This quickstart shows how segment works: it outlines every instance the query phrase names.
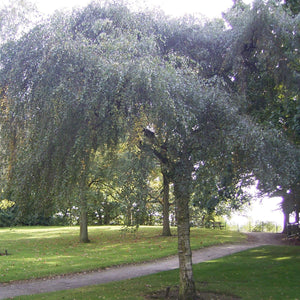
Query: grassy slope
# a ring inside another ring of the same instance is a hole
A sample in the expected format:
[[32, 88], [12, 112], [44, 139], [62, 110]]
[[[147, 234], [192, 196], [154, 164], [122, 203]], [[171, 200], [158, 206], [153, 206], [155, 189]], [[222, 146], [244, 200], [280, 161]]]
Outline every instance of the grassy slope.
[[[266, 246], [242, 252], [219, 259], [204, 263], [198, 264], [194, 266], [194, 275], [198, 291], [206, 292], [209, 291], [227, 295], [234, 295], [246, 300], [270, 300], [300, 300], [300, 277], [299, 273], [300, 265], [300, 254], [299, 247], [285, 246]], [[69, 300], [108, 299], [113, 300], [118, 299], [129, 300], [142, 299], [156, 291], [165, 290], [167, 286], [174, 287], [178, 282], [178, 271], [176, 270], [124, 281], [66, 291], [44, 294], [42, 295], [18, 297], [14, 299], [32, 300], [39, 299], [51, 300], [62, 299]]]
[[[4, 252], [6, 248], [11, 255], [7, 256], [0, 256], [0, 282], [8, 282], [14, 280], [19, 280], [50, 276], [98, 269], [114, 265], [151, 260], [175, 254], [177, 253], [177, 240], [175, 227], [172, 229], [174, 236], [170, 237], [161, 237], [161, 227], [140, 227], [137, 234], [123, 233], [118, 226], [105, 226], [101, 227], [91, 227], [89, 230], [91, 243], [87, 244], [78, 243], [79, 227], [21, 227], [0, 229], [0, 252]], [[231, 232], [223, 230], [214, 230], [198, 229], [192, 228], [191, 233], [191, 240], [192, 248], [195, 249], [215, 244], [221, 243], [243, 241], [244, 236], [236, 232]]]

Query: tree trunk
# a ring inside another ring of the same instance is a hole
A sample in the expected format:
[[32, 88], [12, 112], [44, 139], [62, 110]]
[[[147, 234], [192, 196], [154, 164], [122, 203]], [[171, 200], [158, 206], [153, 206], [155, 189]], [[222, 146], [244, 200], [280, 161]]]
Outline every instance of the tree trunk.
[[104, 222], [103, 220], [104, 225], [109, 225], [110, 221], [110, 210], [111, 210], [108, 204], [109, 203], [104, 203], [103, 209], [104, 211], [103, 210], [104, 216]]
[[283, 222], [283, 229], [282, 233], [285, 233], [286, 235], [287, 231], [287, 225], [289, 221], [289, 213], [287, 211], [283, 210], [284, 219]]
[[[297, 203], [295, 205], [295, 222], [299, 224], [299, 207]], [[295, 201], [296, 203], [296, 198]]]
[[163, 231], [162, 235], [165, 236], [171, 236], [170, 224], [169, 219], [169, 209], [170, 205], [169, 200], [169, 181], [168, 177], [166, 173], [162, 171], [163, 177]]
[[174, 180], [174, 192], [176, 204], [177, 227], [178, 233], [178, 249], [179, 263], [180, 273], [179, 296], [178, 300], [190, 300], [195, 299], [196, 293], [195, 284], [193, 279], [192, 262], [192, 254], [190, 244], [190, 235], [189, 212], [190, 188], [191, 180], [191, 176], [189, 171], [184, 169], [186, 165], [182, 164], [182, 166], [175, 170], [176, 174]]
[[80, 203], [80, 242], [85, 243], [86, 243], [90, 242], [88, 236], [88, 222], [87, 205], [87, 201], [85, 193], [85, 189], [84, 186], [80, 192], [81, 193], [80, 198], [81, 196]]

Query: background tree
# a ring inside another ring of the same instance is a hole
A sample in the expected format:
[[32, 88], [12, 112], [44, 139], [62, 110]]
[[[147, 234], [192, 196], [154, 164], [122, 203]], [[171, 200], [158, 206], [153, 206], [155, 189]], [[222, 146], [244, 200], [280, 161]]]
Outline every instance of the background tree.
[[[299, 29], [300, 20], [297, 14], [297, 2], [286, 1], [286, 5], [292, 9], [294, 15], [277, 1], [255, 1], [252, 11], [240, 2], [229, 11], [225, 16], [235, 32], [242, 32], [231, 50], [235, 61], [233, 69], [234, 83], [240, 91], [244, 93], [247, 106], [247, 110], [256, 121], [266, 126], [275, 128], [288, 138], [289, 142], [299, 147], [300, 136], [299, 99]], [[283, 207], [285, 216], [287, 213], [286, 207], [293, 207], [292, 203], [288, 204], [290, 197], [286, 195], [286, 191], [291, 190], [299, 181], [299, 168], [295, 168], [294, 181], [286, 183], [283, 175], [278, 182], [273, 181], [273, 185], [260, 184], [260, 188], [271, 195], [285, 194]], [[296, 159], [293, 164], [300, 164]], [[244, 22], [247, 17], [248, 22]], [[266, 182], [266, 178], [262, 181]]]
[[95, 177], [91, 183], [95, 185], [107, 195], [108, 193], [117, 201], [120, 208], [119, 213], [124, 219], [124, 224], [128, 226], [138, 225], [146, 223], [148, 218], [147, 204], [150, 200], [148, 195], [151, 195], [149, 181], [149, 175], [152, 168], [152, 161], [137, 149], [133, 150], [132, 147], [126, 147], [126, 143], [122, 143], [115, 149], [116, 153], [110, 159], [105, 159], [102, 164], [106, 167], [102, 167], [98, 162], [95, 166]]
[[[150, 151], [158, 160], [160, 167], [160, 171], [162, 175], [162, 204], [163, 210], [162, 208], [163, 214], [163, 229], [162, 236], [170, 236], [171, 232], [169, 219], [170, 201], [169, 202], [170, 196], [170, 185], [172, 181], [171, 178], [171, 170], [168, 162], [167, 151], [168, 136], [159, 136], [147, 128], [143, 129], [144, 136], [140, 146], [143, 151]], [[162, 135], [167, 134], [162, 129]]]
[[[243, 111], [267, 128], [275, 127], [280, 133], [288, 138], [290, 143], [299, 144], [299, 78], [299, 62], [298, 58], [299, 40], [298, 34], [299, 16], [292, 16], [286, 12], [278, 1], [255, 1], [252, 9], [250, 5], [246, 5], [241, 1], [236, 1], [234, 5], [224, 16], [226, 23], [221, 20], [211, 22], [201, 25], [201, 21], [192, 18], [183, 20], [180, 27], [174, 22], [164, 30], [164, 39], [163, 50], [167, 53], [175, 50], [178, 54], [188, 56], [189, 64], [197, 68], [198, 73], [208, 79], [218, 75], [225, 81], [230, 89], [235, 90], [242, 96], [240, 101], [245, 101]], [[264, 174], [255, 174], [261, 178], [260, 188], [267, 194], [279, 186], [285, 185], [283, 172], [280, 183], [279, 174], [277, 180], [269, 178], [263, 178]], [[294, 174], [296, 183], [299, 175]], [[274, 131], [274, 135], [279, 134]]]
[[206, 220], [206, 215], [223, 216], [227, 215], [228, 217], [234, 211], [241, 209], [245, 204], [250, 203], [251, 197], [247, 192], [246, 188], [254, 184], [254, 179], [251, 173], [247, 173], [249, 170], [245, 168], [243, 170], [243, 165], [241, 161], [235, 161], [236, 156], [232, 153], [226, 154], [223, 152], [220, 157], [216, 157], [210, 161], [201, 161], [196, 167], [194, 175], [194, 181], [195, 185], [193, 189], [192, 202], [194, 207], [198, 207], [206, 213], [202, 214], [202, 217], [205, 222], [200, 225], [205, 225]]

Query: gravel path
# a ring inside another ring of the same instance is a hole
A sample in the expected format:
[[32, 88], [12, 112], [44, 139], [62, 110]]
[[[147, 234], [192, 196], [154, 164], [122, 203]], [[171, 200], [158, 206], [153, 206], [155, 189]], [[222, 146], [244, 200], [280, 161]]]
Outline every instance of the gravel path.
[[[28, 295], [48, 292], [62, 290], [72, 289], [85, 286], [105, 283], [127, 279], [152, 274], [163, 271], [166, 271], [178, 268], [178, 256], [174, 256], [146, 263], [109, 268], [100, 271], [87, 273], [59, 276], [49, 279], [40, 279], [20, 282], [0, 284], [0, 299], [4, 299], [24, 295]], [[248, 249], [257, 247], [262, 245], [273, 244], [283, 244], [283, 235], [270, 233], [250, 233], [248, 236], [248, 242], [243, 244], [227, 244], [200, 249], [193, 252], [193, 262], [194, 264], [218, 258]]]

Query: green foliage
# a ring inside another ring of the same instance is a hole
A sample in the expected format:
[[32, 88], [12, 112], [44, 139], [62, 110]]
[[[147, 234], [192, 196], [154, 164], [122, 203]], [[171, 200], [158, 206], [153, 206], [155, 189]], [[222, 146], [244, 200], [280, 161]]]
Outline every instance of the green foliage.
[[288, 9], [292, 10], [291, 11], [294, 15], [299, 14], [300, 10], [300, 5], [299, 1], [295, 0], [285, 0], [284, 3], [285, 1], [285, 5]]
[[88, 194], [90, 201], [89, 207], [95, 224], [114, 224], [137, 225], [146, 223], [148, 215], [148, 209], [151, 193], [149, 183], [149, 174], [153, 167], [153, 161], [134, 147], [130, 147], [127, 137], [124, 142], [110, 150], [96, 151], [90, 170], [90, 177], [89, 182], [90, 190]]
[[[297, 58], [297, 18], [291, 18], [279, 5], [257, 1], [253, 9], [239, 2], [224, 15], [230, 27], [220, 20], [206, 23], [202, 20], [187, 18], [180, 20], [165, 19], [161, 14], [145, 12], [132, 13], [126, 6], [110, 3], [105, 4], [93, 3], [84, 9], [67, 14], [56, 14], [16, 41], [4, 45], [1, 49], [1, 125], [3, 144], [10, 146], [4, 150], [8, 182], [6, 192], [8, 198], [18, 202], [18, 219], [25, 224], [35, 224], [40, 219], [48, 220], [55, 212], [68, 210], [74, 205], [79, 206], [79, 195], [83, 185], [88, 186], [88, 179], [94, 176], [92, 165], [98, 163], [93, 154], [104, 148], [114, 148], [126, 133], [136, 145], [143, 139], [142, 129], [151, 128], [159, 144], [150, 143], [155, 152], [166, 149], [169, 176], [173, 175], [179, 161], [188, 156], [190, 166], [200, 166], [194, 171], [196, 203], [202, 207], [213, 209], [219, 205], [220, 214], [232, 206], [237, 208], [248, 200], [242, 189], [255, 176], [261, 181], [260, 188], [268, 192], [280, 185], [289, 186], [298, 168], [293, 148], [286, 142], [285, 136], [297, 143], [298, 121], [297, 73], [299, 62]], [[145, 210], [144, 200], [149, 191], [145, 181], [147, 176], [141, 166], [134, 167], [132, 156], [127, 162], [132, 175], [118, 181], [124, 187], [118, 199], [138, 204], [139, 213]], [[104, 197], [104, 188], [102, 183], [101, 190], [89, 191], [92, 199]], [[27, 220], [32, 207], [37, 207], [35, 220]], [[114, 215], [118, 209], [106, 206]], [[254, 125], [253, 118], [263, 126]], [[279, 139], [277, 129], [282, 131]], [[131, 189], [134, 184], [140, 189]]]
[[15, 203], [6, 199], [5, 199], [1, 201], [0, 202], [0, 227], [6, 227], [14, 225], [15, 223], [16, 210]]
[[12, 201], [10, 201], [6, 199], [2, 200], [1, 200], [0, 204], [0, 208], [1, 210], [5, 210], [10, 208], [14, 206], [16, 204]]
[[277, 229], [277, 225], [272, 222], [256, 222], [253, 226], [249, 227], [250, 231], [255, 232], [276, 232], [279, 231], [275, 229]]
[[[256, 177], [260, 180], [259, 188], [264, 192], [272, 193], [280, 187], [284, 191], [290, 190], [299, 180], [299, 96], [299, 15], [292, 16], [278, 1], [255, 1], [253, 9], [247, 8], [240, 2], [227, 12], [225, 16], [237, 38], [230, 48], [230, 52], [226, 59], [228, 66], [232, 64], [230, 73], [233, 83], [245, 98], [246, 110], [255, 120], [266, 128], [269, 128], [265, 135], [260, 138], [266, 146], [261, 143], [256, 144], [258, 152], [252, 159], [258, 159], [262, 168], [252, 168]], [[287, 170], [283, 165], [279, 167], [280, 162], [286, 158], [290, 161]], [[296, 9], [297, 3], [293, 1], [286, 1], [286, 5]], [[294, 151], [294, 156], [288, 156]], [[285, 205], [292, 206], [294, 202]], [[276, 149], [275, 153], [269, 149]], [[277, 162], [270, 165], [270, 161]], [[279, 134], [280, 139], [276, 139]], [[274, 176], [269, 176], [272, 172]], [[273, 128], [277, 130], [269, 130]]]
[[244, 93], [247, 100], [247, 110], [260, 122], [267, 125], [271, 124], [282, 131], [294, 141], [299, 140], [298, 130], [299, 124], [298, 112], [299, 100], [299, 78], [298, 80], [299, 66], [298, 52], [299, 46], [299, 37], [298, 33], [299, 23], [299, 16], [293, 17], [289, 15], [277, 1], [255, 1], [253, 9], [249, 10], [237, 5], [225, 15], [227, 20], [238, 37], [232, 45], [231, 50], [231, 58], [233, 65], [233, 69], [234, 83], [240, 87], [242, 93]]
[[[14, 45], [12, 52], [9, 45], [3, 48], [2, 57], [11, 58], [5, 64], [2, 75], [10, 73], [2, 83], [4, 87], [9, 82], [15, 82], [6, 93], [8, 97], [15, 100], [10, 108], [23, 114], [16, 119], [12, 119], [2, 130], [7, 133], [12, 126], [16, 127], [19, 121], [26, 129], [27, 133], [25, 139], [18, 141], [23, 146], [16, 151], [16, 161], [11, 178], [11, 197], [15, 199], [34, 202], [43, 199], [48, 202], [58, 194], [73, 188], [79, 182], [83, 169], [86, 168], [92, 150], [104, 144], [111, 145], [115, 144], [118, 137], [122, 135], [124, 129], [121, 125], [121, 115], [134, 108], [132, 101], [140, 101], [138, 95], [143, 92], [138, 90], [144, 82], [144, 76], [148, 59], [153, 54], [150, 37], [139, 41], [135, 34], [123, 32], [121, 36], [112, 34], [111, 38], [102, 40], [93, 44], [78, 31], [72, 22], [68, 24], [58, 16], [48, 24], [34, 28], [25, 38]], [[136, 42], [136, 49], [141, 48], [140, 53], [132, 53], [129, 46]], [[125, 83], [133, 78], [135, 82], [132, 86]], [[24, 94], [24, 101], [19, 101], [19, 94]], [[20, 65], [20, 61], [27, 61], [28, 64]], [[141, 57], [144, 52], [144, 46], [149, 50]], [[124, 103], [125, 97], [129, 98], [128, 103]], [[37, 51], [29, 51], [34, 46]], [[110, 9], [117, 11], [117, 6]], [[27, 93], [34, 88], [34, 93]], [[17, 63], [13, 67], [12, 60]], [[25, 77], [21, 76], [26, 73]]]

